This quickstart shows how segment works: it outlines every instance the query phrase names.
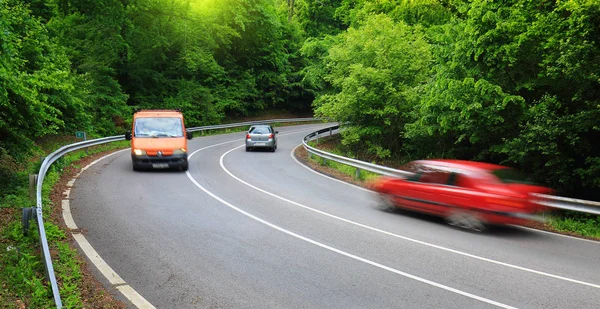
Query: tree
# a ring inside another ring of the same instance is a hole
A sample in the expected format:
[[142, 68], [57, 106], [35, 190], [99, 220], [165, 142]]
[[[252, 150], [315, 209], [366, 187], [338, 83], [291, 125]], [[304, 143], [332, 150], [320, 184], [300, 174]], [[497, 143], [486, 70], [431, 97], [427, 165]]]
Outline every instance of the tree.
[[400, 147], [405, 124], [409, 121], [409, 114], [417, 100], [417, 92], [420, 85], [426, 81], [431, 58], [429, 48], [422, 33], [416, 28], [410, 27], [403, 22], [395, 23], [386, 15], [379, 15], [369, 18], [359, 29], [351, 28], [340, 36], [340, 41], [329, 48], [323, 64], [323, 80], [329, 83], [333, 90], [317, 98], [314, 103], [316, 114], [331, 118], [342, 123], [348, 123], [342, 133], [344, 145], [364, 146], [365, 150], [380, 157], [390, 156], [391, 151]]

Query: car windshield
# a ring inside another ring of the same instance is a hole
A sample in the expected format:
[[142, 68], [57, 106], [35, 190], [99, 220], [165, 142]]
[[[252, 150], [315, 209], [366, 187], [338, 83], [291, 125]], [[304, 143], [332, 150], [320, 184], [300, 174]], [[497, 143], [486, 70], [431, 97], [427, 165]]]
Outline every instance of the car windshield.
[[155, 118], [149, 117], [145, 118], [137, 118], [134, 125], [135, 127], [135, 137], [183, 137], [183, 129], [182, 122], [180, 118], [172, 117], [157, 117]]
[[532, 180], [524, 174], [514, 169], [508, 168], [498, 169], [492, 171], [491, 173], [504, 183], [510, 183], [531, 184], [535, 184]]
[[266, 134], [271, 133], [271, 131], [269, 127], [254, 127], [250, 129], [249, 133], [256, 134]]

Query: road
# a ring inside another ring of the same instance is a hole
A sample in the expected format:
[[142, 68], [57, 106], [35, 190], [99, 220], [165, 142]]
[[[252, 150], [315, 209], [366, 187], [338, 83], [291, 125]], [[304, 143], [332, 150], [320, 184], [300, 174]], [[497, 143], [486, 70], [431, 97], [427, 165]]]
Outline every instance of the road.
[[[104, 158], [80, 175], [71, 191], [71, 212], [76, 223], [95, 250], [120, 277], [156, 308], [598, 308], [600, 304], [600, 243], [517, 227], [495, 229], [486, 233], [470, 233], [447, 226], [439, 219], [406, 212], [391, 213], [380, 209], [373, 193], [319, 174], [298, 163], [291, 154], [306, 134], [327, 126], [322, 124], [279, 127], [279, 146], [276, 152], [244, 152], [243, 133], [198, 137], [190, 141], [190, 167], [188, 172], [164, 171], [133, 172], [127, 150]], [[108, 280], [100, 279], [110, 287]]]

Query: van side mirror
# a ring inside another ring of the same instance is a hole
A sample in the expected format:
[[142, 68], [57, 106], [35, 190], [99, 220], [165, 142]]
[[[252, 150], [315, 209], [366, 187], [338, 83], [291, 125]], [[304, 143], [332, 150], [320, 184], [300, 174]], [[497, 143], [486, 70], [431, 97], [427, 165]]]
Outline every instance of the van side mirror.
[[132, 135], [131, 132], [132, 131], [126, 131], [125, 134], [125, 139], [127, 140], [131, 140]]
[[186, 137], [189, 141], [190, 140], [193, 138], [192, 132], [186, 129]]
[[275, 130], [275, 134], [278, 134], [280, 132], [276, 131]]

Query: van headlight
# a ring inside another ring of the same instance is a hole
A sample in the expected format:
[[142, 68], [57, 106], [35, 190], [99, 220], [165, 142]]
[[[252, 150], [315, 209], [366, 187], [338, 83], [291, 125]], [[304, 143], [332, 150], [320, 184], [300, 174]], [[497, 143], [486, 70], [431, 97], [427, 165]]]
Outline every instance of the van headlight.
[[137, 156], [139, 156], [146, 155], [146, 151], [141, 149], [134, 149], [133, 153]]
[[173, 151], [173, 154], [176, 155], [180, 155], [185, 154], [187, 153], [186, 148], [179, 148], [181, 149], [177, 149]]

